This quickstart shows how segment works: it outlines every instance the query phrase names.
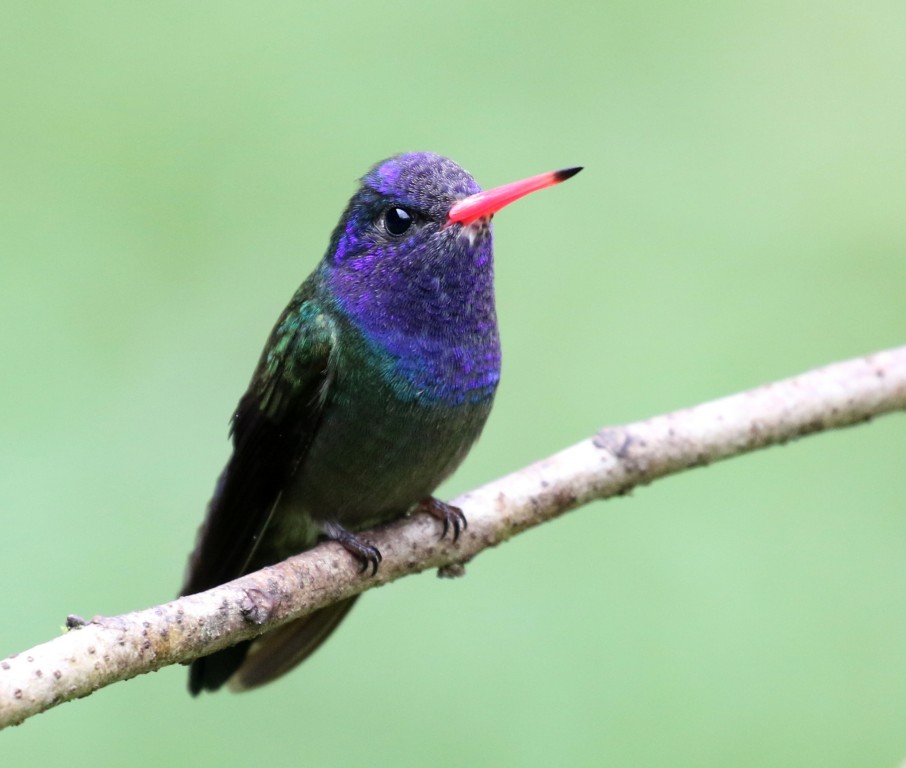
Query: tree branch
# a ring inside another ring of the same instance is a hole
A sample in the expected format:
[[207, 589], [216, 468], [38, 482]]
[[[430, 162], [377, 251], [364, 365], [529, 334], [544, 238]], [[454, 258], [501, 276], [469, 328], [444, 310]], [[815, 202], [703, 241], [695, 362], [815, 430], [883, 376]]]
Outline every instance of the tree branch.
[[624, 426], [603, 428], [596, 435], [539, 462], [455, 499], [468, 518], [469, 526], [455, 545], [448, 539], [438, 540], [439, 523], [426, 515], [415, 515], [365, 534], [385, 556], [376, 577], [359, 574], [357, 562], [335, 543], [326, 543], [286, 561], [211, 590], [140, 611], [83, 622], [72, 618], [75, 628], [60, 637], [0, 661], [0, 728], [14, 724], [63, 702], [88, 695], [98, 688], [176, 663], [185, 663], [273, 628], [329, 604], [413, 573], [440, 567], [440, 575], [455, 575], [475, 555], [525, 530], [593, 500], [620, 495], [663, 476], [821, 431], [861, 423], [881, 414], [906, 409], [906, 346], [823, 368], [719, 400]]

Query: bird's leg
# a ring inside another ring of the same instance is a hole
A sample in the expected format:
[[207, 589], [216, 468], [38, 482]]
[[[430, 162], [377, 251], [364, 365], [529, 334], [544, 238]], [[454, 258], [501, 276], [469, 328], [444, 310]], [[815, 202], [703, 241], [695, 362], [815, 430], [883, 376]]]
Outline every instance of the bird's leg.
[[361, 561], [360, 573], [366, 571], [370, 565], [372, 569], [372, 576], [377, 573], [378, 566], [382, 559], [381, 552], [372, 544], [356, 536], [335, 522], [328, 522], [323, 525], [322, 531], [327, 538], [341, 544], [348, 552]]
[[458, 540], [460, 533], [468, 527], [466, 518], [461, 509], [433, 497], [427, 497], [419, 502], [416, 511], [426, 512], [443, 523], [443, 529], [440, 538], [444, 538], [447, 534], [452, 525], [454, 543]]

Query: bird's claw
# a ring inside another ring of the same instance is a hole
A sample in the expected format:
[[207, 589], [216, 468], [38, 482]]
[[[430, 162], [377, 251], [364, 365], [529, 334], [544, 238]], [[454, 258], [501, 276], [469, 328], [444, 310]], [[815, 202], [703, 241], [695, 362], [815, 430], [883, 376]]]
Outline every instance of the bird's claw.
[[346, 550], [360, 561], [361, 565], [358, 573], [365, 573], [371, 566], [371, 576], [376, 575], [379, 565], [383, 559], [380, 550], [369, 542], [356, 536], [335, 523], [325, 527], [325, 533], [327, 537], [341, 544]]
[[359, 570], [360, 573], [365, 573], [371, 565], [371, 576], [376, 575], [379, 565], [382, 560], [382, 555], [378, 548], [371, 544], [359, 540], [360, 548], [354, 550], [347, 548], [353, 555], [361, 559], [361, 566]]
[[432, 497], [428, 497], [420, 502], [418, 510], [429, 514], [442, 522], [443, 527], [440, 539], [445, 538], [450, 528], [453, 528], [453, 543], [457, 542], [461, 532], [467, 529], [468, 525], [467, 520], [461, 509]]

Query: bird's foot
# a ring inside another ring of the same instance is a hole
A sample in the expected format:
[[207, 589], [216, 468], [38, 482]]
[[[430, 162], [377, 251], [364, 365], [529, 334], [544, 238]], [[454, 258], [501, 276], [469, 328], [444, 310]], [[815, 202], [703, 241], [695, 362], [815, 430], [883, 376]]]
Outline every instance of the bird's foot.
[[432, 497], [427, 497], [419, 502], [417, 511], [426, 512], [443, 523], [443, 528], [440, 538], [445, 538], [451, 526], [453, 530], [453, 543], [457, 541], [462, 530], [466, 530], [468, 526], [466, 518], [461, 509]]
[[366, 571], [370, 566], [372, 570], [371, 576], [375, 575], [382, 560], [382, 555], [378, 548], [367, 541], [359, 538], [336, 523], [326, 523], [323, 528], [324, 534], [330, 539], [339, 543], [351, 554], [359, 560], [361, 564], [360, 573]]

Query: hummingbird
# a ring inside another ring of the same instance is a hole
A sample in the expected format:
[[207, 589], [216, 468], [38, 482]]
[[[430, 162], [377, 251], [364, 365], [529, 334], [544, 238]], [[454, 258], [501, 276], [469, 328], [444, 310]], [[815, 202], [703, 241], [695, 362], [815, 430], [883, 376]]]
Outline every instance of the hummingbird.
[[[382, 558], [379, 549], [357, 533], [409, 514], [423, 511], [437, 518], [444, 537], [451, 531], [454, 543], [468, 524], [461, 510], [431, 496], [433, 492], [461, 463], [488, 419], [500, 375], [501, 356], [494, 294], [491, 220], [495, 212], [527, 194], [564, 181], [580, 171], [580, 166], [546, 173], [484, 191], [467, 171], [451, 160], [430, 152], [398, 154], [373, 166], [363, 178], [334, 229], [325, 256], [298, 289], [274, 326], [248, 387], [231, 418], [232, 454], [217, 483], [188, 565], [182, 596], [197, 593], [307, 550], [323, 539], [338, 541], [366, 570], [376, 573]], [[192, 662], [188, 686], [193, 695], [225, 685], [239, 691], [258, 687], [288, 672], [316, 650], [348, 613], [357, 596], [326, 607], [262, 635]]]

